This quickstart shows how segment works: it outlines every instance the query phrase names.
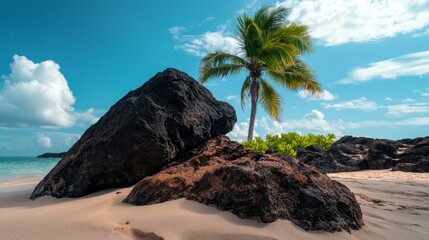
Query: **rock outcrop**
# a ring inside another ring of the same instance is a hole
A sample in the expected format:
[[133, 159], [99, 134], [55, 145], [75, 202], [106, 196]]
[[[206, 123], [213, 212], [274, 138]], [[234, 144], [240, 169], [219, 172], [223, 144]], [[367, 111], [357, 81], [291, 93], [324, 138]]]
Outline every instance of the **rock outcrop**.
[[159, 73], [139, 88], [130, 92], [116, 103], [96, 124], [92, 125], [72, 147], [63, 158], [37, 186], [31, 196], [31, 200], [44, 195], [50, 195], [58, 198], [63, 197], [77, 197], [89, 194], [98, 190], [109, 188], [129, 186], [136, 183], [145, 177], [156, 173], [179, 155], [213, 138], [227, 133], [231, 130], [236, 121], [235, 111], [232, 106], [224, 102], [217, 101], [208, 90], [186, 74], [174, 69], [167, 69], [163, 72]]
[[227, 137], [223, 136], [211, 140], [188, 152], [156, 174], [145, 178], [136, 185], [124, 202], [139, 205], [152, 204], [185, 197], [224, 210], [230, 211], [242, 218], [257, 220], [263, 222], [271, 222], [277, 219], [289, 219], [297, 225], [307, 230], [315, 230], [338, 231], [342, 229], [359, 229], [363, 224], [361, 210], [354, 196], [347, 187], [331, 179], [314, 168], [306, 165], [296, 159], [283, 155], [253, 153], [245, 149], [238, 143], [230, 141]]
[[429, 137], [425, 137], [427, 138], [423, 138], [409, 139], [401, 140], [402, 143], [407, 145], [408, 147], [405, 151], [404, 149], [401, 155], [398, 162], [392, 170], [396, 171], [417, 172], [429, 172]]
[[429, 137], [424, 138], [408, 139], [400, 140], [396, 141], [383, 139], [374, 139], [370, 138], [346, 136], [335, 142], [332, 147], [325, 151], [325, 150], [312, 146], [298, 150], [298, 159], [305, 163], [313, 166], [324, 172], [332, 172], [353, 171], [369, 169], [388, 169], [393, 167], [393, 170], [407, 169], [408, 171], [429, 172], [425, 166], [429, 160]]
[[66, 152], [62, 152], [60, 153], [45, 153], [37, 156], [37, 158], [61, 158], [65, 156]]

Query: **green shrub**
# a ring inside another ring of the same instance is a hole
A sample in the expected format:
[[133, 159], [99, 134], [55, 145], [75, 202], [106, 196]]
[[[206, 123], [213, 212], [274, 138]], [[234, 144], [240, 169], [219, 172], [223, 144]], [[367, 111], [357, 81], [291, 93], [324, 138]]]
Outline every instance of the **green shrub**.
[[257, 137], [253, 140], [245, 141], [241, 143], [244, 147], [249, 149], [255, 152], [259, 152], [264, 153], [269, 150], [274, 153], [281, 154], [286, 154], [291, 156], [296, 157], [297, 153], [295, 149], [298, 148], [305, 148], [311, 145], [316, 145], [324, 149], [327, 149], [332, 146], [336, 137], [334, 134], [320, 135], [309, 134], [302, 136], [294, 132], [284, 133], [280, 135], [271, 135], [267, 134], [265, 142], [261, 137]]

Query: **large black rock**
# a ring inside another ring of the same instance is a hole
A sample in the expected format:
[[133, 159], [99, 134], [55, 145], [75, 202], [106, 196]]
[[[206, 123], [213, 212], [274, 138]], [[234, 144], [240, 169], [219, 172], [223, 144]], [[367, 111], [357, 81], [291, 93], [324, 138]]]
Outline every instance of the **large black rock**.
[[428, 172], [429, 152], [429, 137], [412, 139], [405, 139], [396, 141], [384, 139], [376, 139], [360, 137], [345, 136], [333, 144], [332, 147], [325, 151], [322, 149], [311, 147], [304, 149], [299, 149], [297, 158], [305, 163], [313, 166], [324, 172], [336, 172], [353, 171], [369, 169], [388, 169], [393, 167], [393, 170], [398, 170], [420, 172]]
[[31, 200], [44, 195], [50, 195], [58, 198], [63, 197], [77, 197], [89, 194], [98, 190], [109, 188], [129, 186], [148, 176], [158, 172], [165, 165], [182, 153], [215, 137], [228, 133], [236, 122], [236, 116], [234, 108], [225, 102], [217, 101], [208, 90], [186, 74], [174, 69], [167, 69], [152, 78], [139, 88], [130, 92], [116, 103], [98, 122], [89, 128], [63, 158], [37, 186], [31, 196]]

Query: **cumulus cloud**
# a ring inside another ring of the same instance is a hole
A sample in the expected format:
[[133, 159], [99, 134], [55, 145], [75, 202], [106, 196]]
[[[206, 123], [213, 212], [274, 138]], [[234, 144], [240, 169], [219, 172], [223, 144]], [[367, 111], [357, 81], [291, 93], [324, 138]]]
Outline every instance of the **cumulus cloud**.
[[311, 94], [311, 92], [307, 90], [300, 90], [298, 93], [298, 94], [301, 98], [313, 100], [317, 100], [330, 101], [335, 99], [335, 97], [333, 94], [326, 90], [323, 90], [323, 92], [314, 94]]
[[387, 101], [393, 101], [393, 98], [389, 97], [385, 97], [384, 100]]
[[[247, 140], [248, 133], [249, 129], [249, 120], [248, 118], [247, 122], [242, 122], [235, 124], [233, 130], [227, 134], [228, 137], [235, 141], [241, 142]], [[255, 121], [254, 132], [253, 136], [255, 137], [259, 136], [257, 132], [255, 130], [258, 125], [258, 121]]]
[[341, 84], [345, 84], [362, 83], [367, 82], [373, 80], [378, 80], [395, 79], [399, 77], [408, 76], [421, 76], [429, 74], [429, 51], [422, 51], [424, 52], [419, 52], [407, 54], [394, 58], [382, 61], [371, 63], [366, 67], [360, 67], [356, 68], [350, 73], [348, 77], [343, 79], [338, 82]]
[[380, 106], [376, 103], [372, 101], [370, 101], [366, 98], [365, 97], [361, 97], [361, 98], [348, 101], [344, 102], [334, 103], [322, 103], [322, 106], [327, 109], [334, 109], [338, 111], [340, 110], [349, 109], [353, 109], [365, 111], [374, 111], [380, 108]]
[[37, 137], [37, 141], [38, 145], [44, 148], [50, 148], [52, 147], [51, 138], [48, 137], [43, 134], [39, 134]]
[[35, 63], [24, 56], [19, 56], [15, 55], [11, 64], [10, 63], [11, 73], [7, 76], [2, 76], [4, 84], [0, 91], [0, 126], [9, 127], [32, 127], [36, 126], [49, 127], [69, 127], [73, 126], [76, 120], [76, 112], [73, 106], [75, 99], [64, 76], [60, 71], [60, 66], [53, 61], [49, 60], [39, 63]]
[[218, 50], [222, 50], [229, 53], [238, 54], [239, 52], [239, 46], [238, 42], [226, 28], [226, 25], [219, 25], [217, 31], [208, 31], [200, 35], [181, 35], [182, 32], [179, 27], [174, 27], [169, 30], [173, 37], [181, 43], [175, 46], [175, 49], [183, 50], [189, 54], [201, 57], [205, 55], [209, 52], [212, 52]]
[[317, 110], [312, 110], [312, 111], [304, 115], [304, 117], [300, 119], [296, 119], [288, 120], [282, 122], [278, 122], [264, 117], [261, 120], [261, 125], [264, 130], [269, 134], [277, 134], [284, 133], [292, 131], [307, 132], [328, 133], [333, 133], [338, 136], [343, 136], [342, 130], [358, 128], [360, 125], [356, 123], [347, 123], [340, 119], [339, 121], [328, 122], [325, 118], [324, 114]]
[[324, 0], [285, 0], [277, 2], [276, 6], [280, 6], [291, 8], [290, 20], [299, 22], [309, 26], [313, 37], [320, 40], [323, 44], [329, 46], [334, 45], [338, 45], [350, 42], [366, 42], [395, 36], [399, 34], [426, 32], [429, 25], [429, 2], [425, 0], [409, 0], [405, 1], [391, 0], [332, 0], [328, 1]]
[[39, 63], [35, 63], [23, 56], [14, 55], [14, 62], [10, 65], [11, 69], [9, 76], [2, 76], [5, 81], [2, 89], [0, 89], [0, 110], [1, 124], [6, 125], [38, 125], [67, 127], [73, 125], [74, 121], [74, 110], [72, 106], [76, 101], [70, 89], [66, 80], [59, 70], [59, 65], [50, 60]]

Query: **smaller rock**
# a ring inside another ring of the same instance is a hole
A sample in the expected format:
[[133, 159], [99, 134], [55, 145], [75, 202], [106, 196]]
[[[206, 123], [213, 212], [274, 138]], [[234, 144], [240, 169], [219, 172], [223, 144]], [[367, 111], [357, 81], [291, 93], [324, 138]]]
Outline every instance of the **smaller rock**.
[[158, 203], [185, 197], [205, 204], [214, 206], [221, 210], [230, 211], [241, 218], [257, 220], [263, 222], [272, 222], [278, 219], [289, 219], [297, 225], [307, 230], [317, 230], [336, 231], [358, 229], [363, 225], [361, 209], [352, 192], [345, 186], [331, 179], [324, 174], [309, 166], [291, 157], [283, 155], [255, 153], [244, 149], [239, 143], [230, 141], [227, 137], [222, 136], [211, 140], [192, 150], [156, 174], [145, 178], [134, 187], [124, 202], [139, 205], [144, 205]]

